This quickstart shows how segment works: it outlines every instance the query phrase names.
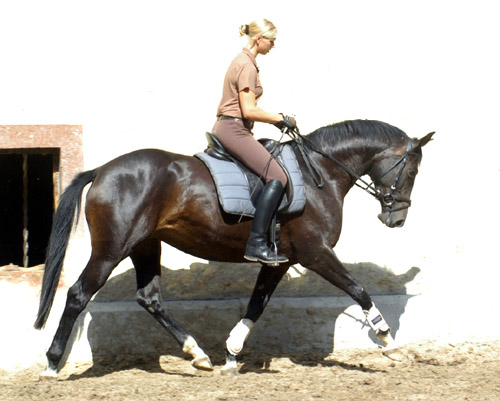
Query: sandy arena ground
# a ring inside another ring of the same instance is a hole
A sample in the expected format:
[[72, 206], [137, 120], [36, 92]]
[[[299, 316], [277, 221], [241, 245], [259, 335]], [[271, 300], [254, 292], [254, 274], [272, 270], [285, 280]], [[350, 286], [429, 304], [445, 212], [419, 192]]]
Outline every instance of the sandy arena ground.
[[40, 367], [12, 374], [4, 374], [0, 379], [0, 400], [105, 400], [109, 401], [140, 400], [269, 400], [291, 401], [310, 400], [360, 401], [415, 400], [437, 401], [460, 400], [495, 401], [500, 400], [500, 342], [471, 343], [456, 345], [430, 343], [409, 345], [402, 348], [399, 362], [383, 356], [379, 350], [360, 350], [336, 351], [327, 357], [315, 354], [291, 354], [287, 356], [258, 355], [247, 349], [240, 357], [240, 373], [237, 377], [221, 375], [220, 369], [224, 361], [220, 351], [211, 353], [216, 369], [212, 372], [199, 371], [191, 367], [189, 361], [177, 356], [164, 356], [155, 361], [102, 361], [91, 366], [65, 366], [58, 381], [39, 381]]

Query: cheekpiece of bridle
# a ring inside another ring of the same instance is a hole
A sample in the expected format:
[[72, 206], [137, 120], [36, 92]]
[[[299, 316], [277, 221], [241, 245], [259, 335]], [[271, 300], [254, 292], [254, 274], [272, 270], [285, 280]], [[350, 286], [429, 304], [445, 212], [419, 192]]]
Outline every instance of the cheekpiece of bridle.
[[[324, 152], [306, 137], [300, 134], [298, 128], [285, 132], [294, 140], [305, 162], [307, 168], [317, 187], [322, 188], [324, 183], [318, 168], [314, 164], [304, 146], [304, 142], [308, 143], [310, 149], [335, 163], [354, 178], [356, 179], [355, 184], [369, 194], [379, 200], [384, 210], [390, 212], [394, 212], [411, 207], [411, 199], [400, 196], [397, 192], [399, 183], [413, 146], [413, 139], [409, 139], [405, 153], [386, 171], [375, 181], [378, 181], [399, 166], [399, 170], [391, 187], [389, 192], [383, 193], [378, 189], [374, 183], [368, 183], [358, 174], [333, 157]], [[403, 204], [398, 207], [394, 209], [395, 204]], [[359, 184], [359, 180], [363, 185]]]
[[[397, 174], [393, 183], [390, 188], [390, 192], [383, 194], [378, 190], [376, 188], [374, 196], [379, 199], [383, 207], [387, 209], [391, 212], [402, 210], [411, 207], [411, 199], [403, 197], [397, 194], [397, 189], [405, 167], [407, 163], [413, 144], [413, 140], [410, 138], [408, 142], [406, 150], [404, 154], [395, 164], [379, 177], [379, 180], [400, 165], [400, 168]], [[402, 203], [406, 203], [408, 205], [403, 205], [395, 209], [393, 207], [396, 202]]]

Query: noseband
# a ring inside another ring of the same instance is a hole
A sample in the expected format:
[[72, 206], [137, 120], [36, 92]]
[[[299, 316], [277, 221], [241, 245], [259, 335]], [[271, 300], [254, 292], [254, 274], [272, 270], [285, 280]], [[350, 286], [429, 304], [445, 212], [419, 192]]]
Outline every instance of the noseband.
[[[379, 200], [384, 210], [391, 212], [407, 209], [411, 206], [411, 199], [400, 196], [397, 192], [398, 186], [409, 157], [413, 144], [413, 139], [409, 139], [406, 150], [399, 160], [379, 177], [378, 180], [382, 179], [386, 175], [397, 167], [401, 166], [391, 187], [389, 192], [384, 194], [373, 183], [369, 183], [362, 179], [360, 175], [355, 172], [333, 157], [324, 152], [306, 137], [300, 134], [297, 127], [294, 131], [290, 130], [287, 133], [295, 142], [317, 187], [322, 188], [324, 184], [321, 175], [319, 171], [310, 158], [304, 147], [304, 141], [306, 141], [311, 149], [339, 166], [356, 180], [354, 184]], [[395, 203], [404, 203], [404, 205], [394, 208]], [[359, 184], [359, 180], [363, 185]]]

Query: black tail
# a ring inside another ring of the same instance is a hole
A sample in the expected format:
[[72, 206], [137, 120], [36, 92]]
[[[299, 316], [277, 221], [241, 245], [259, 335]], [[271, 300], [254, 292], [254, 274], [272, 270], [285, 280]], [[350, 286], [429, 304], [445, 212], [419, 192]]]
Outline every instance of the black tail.
[[58, 284], [68, 243], [73, 225], [77, 222], [81, 207], [81, 197], [84, 187], [95, 179], [97, 173], [97, 169], [79, 173], [65, 190], [62, 195], [54, 218], [46, 256], [38, 314], [34, 327], [41, 330], [45, 324], [51, 309]]

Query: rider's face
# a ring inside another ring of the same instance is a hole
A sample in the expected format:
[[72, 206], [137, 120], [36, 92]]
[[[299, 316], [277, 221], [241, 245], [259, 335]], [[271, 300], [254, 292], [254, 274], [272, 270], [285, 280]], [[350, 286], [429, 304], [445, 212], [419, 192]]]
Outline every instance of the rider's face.
[[262, 36], [262, 37], [257, 38], [258, 53], [261, 54], [266, 54], [273, 48], [274, 48], [275, 39], [270, 39]]

